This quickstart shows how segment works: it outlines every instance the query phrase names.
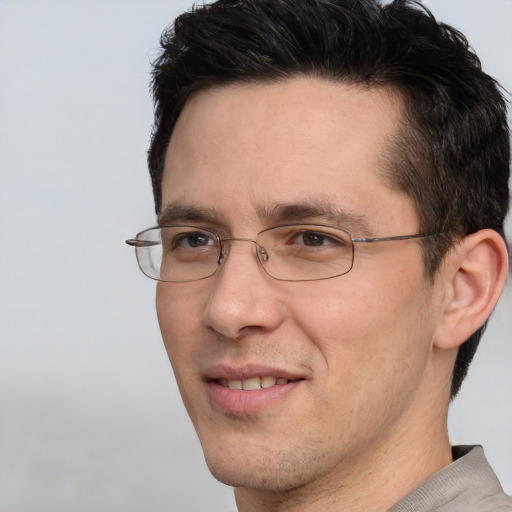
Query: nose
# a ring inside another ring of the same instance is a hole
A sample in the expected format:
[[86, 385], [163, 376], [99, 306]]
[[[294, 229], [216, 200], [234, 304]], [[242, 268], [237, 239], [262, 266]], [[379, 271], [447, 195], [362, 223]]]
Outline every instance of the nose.
[[265, 271], [259, 261], [254, 249], [262, 251], [253, 239], [231, 238], [223, 240], [223, 253], [221, 259], [221, 266], [213, 276], [209, 278], [213, 281], [211, 293], [203, 314], [203, 324], [208, 328], [227, 338], [239, 340], [250, 333], [260, 333], [276, 330], [283, 320], [283, 306], [278, 297], [277, 283]]

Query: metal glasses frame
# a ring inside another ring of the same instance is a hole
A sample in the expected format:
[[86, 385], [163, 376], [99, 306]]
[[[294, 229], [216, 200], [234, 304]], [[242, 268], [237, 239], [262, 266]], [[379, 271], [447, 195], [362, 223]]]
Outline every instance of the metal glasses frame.
[[262, 259], [266, 260], [268, 257], [264, 248], [258, 244], [257, 239], [246, 238], [228, 237], [223, 238], [216, 232], [209, 228], [191, 225], [171, 225], [155, 226], [144, 230], [140, 232], [133, 238], [125, 240], [125, 243], [136, 248], [150, 247], [161, 244], [157, 241], [144, 240], [139, 238], [143, 234], [156, 229], [171, 228], [179, 227], [196, 229], [210, 233], [215, 237], [219, 245], [219, 255], [215, 269], [209, 275], [199, 278], [180, 280], [169, 280], [159, 279], [147, 274], [142, 267], [137, 255], [137, 259], [139, 266], [144, 275], [152, 279], [162, 282], [189, 282], [202, 280], [210, 277], [215, 274], [218, 269], [223, 263], [226, 257], [224, 246], [225, 242], [240, 241], [254, 243], [256, 247], [257, 257], [260, 264], [266, 273], [270, 277], [277, 280], [294, 282], [307, 281], [313, 281], [329, 279], [347, 274], [352, 269], [354, 260], [354, 243], [372, 243], [396, 241], [425, 238], [436, 235], [438, 233], [423, 233], [407, 235], [401, 235], [385, 237], [359, 237], [355, 238], [344, 228], [334, 225], [304, 223], [294, 224], [277, 225], [267, 228], [259, 232], [256, 237], [263, 233], [277, 228], [297, 226], [327, 228], [340, 230], [347, 234], [351, 241], [352, 247], [351, 265], [345, 272], [331, 276], [318, 278], [298, 279], [283, 279], [272, 275], [264, 265]]

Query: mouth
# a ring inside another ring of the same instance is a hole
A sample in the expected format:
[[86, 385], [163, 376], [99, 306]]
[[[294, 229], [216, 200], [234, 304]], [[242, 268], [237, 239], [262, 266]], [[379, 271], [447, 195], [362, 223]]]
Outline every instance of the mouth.
[[271, 388], [275, 386], [283, 386], [289, 383], [289, 379], [283, 377], [265, 376], [258, 376], [242, 380], [229, 380], [224, 378], [214, 379], [215, 382], [226, 388], [233, 390], [253, 391]]
[[298, 392], [306, 380], [304, 376], [277, 369], [260, 366], [237, 368], [221, 366], [208, 369], [206, 381], [209, 397], [214, 408], [223, 412], [249, 414], [257, 413], [270, 409], [276, 404], [289, 399]]

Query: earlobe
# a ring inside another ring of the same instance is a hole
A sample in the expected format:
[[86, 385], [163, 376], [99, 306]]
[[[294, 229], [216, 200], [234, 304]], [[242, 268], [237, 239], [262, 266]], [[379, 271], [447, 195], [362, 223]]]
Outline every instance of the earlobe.
[[498, 300], [504, 285], [508, 271], [508, 253], [506, 243], [496, 231], [485, 229], [465, 237], [448, 254], [440, 277], [444, 279], [445, 287], [440, 321], [436, 333], [434, 344], [439, 349], [452, 349], [456, 348], [466, 341], [485, 321], [491, 313]]

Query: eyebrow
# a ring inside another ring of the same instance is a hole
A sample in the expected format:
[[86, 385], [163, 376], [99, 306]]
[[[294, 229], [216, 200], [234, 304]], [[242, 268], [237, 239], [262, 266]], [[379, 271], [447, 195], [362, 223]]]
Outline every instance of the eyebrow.
[[210, 223], [219, 220], [219, 215], [213, 209], [207, 208], [201, 208], [190, 205], [179, 203], [170, 203], [164, 207], [158, 218], [158, 224], [161, 226], [171, 224], [178, 222], [205, 222]]
[[[269, 226], [286, 223], [307, 222], [329, 223], [347, 229], [352, 235], [367, 236], [372, 236], [366, 217], [328, 202], [308, 201], [304, 201], [297, 203], [282, 203], [275, 205], [262, 205], [258, 207], [256, 212], [259, 218]], [[162, 226], [182, 222], [190, 222], [208, 224], [219, 224], [225, 227], [228, 224], [219, 212], [211, 208], [203, 208], [183, 203], [175, 202], [165, 206], [158, 218], [158, 224]]]
[[258, 215], [262, 218], [272, 223], [305, 222], [305, 221], [326, 222], [341, 227], [345, 228], [350, 231], [352, 235], [370, 236], [371, 232], [366, 217], [328, 202], [305, 201], [298, 203], [285, 203], [272, 206], [263, 206], [258, 209]]

